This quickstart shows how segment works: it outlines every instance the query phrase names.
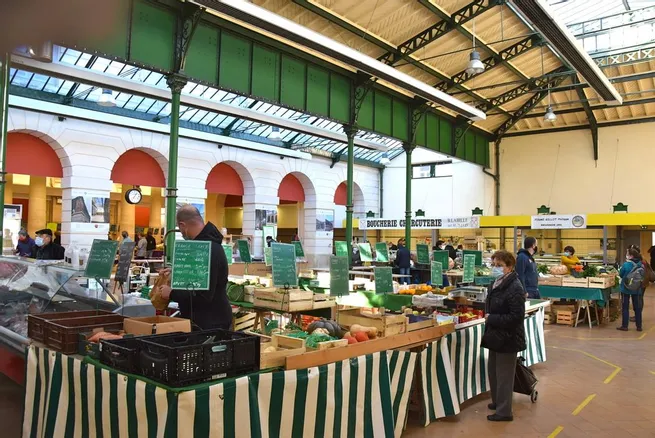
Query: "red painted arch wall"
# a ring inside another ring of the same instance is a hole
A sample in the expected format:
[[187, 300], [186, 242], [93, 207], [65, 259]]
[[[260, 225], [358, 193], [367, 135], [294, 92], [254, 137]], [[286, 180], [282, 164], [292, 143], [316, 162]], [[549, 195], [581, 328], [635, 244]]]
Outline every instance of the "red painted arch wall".
[[225, 163], [218, 163], [211, 171], [208, 176], [206, 183], [206, 188], [209, 193], [244, 196], [244, 189], [242, 180], [234, 168]]
[[49, 144], [38, 138], [29, 134], [12, 132], [7, 135], [7, 165], [6, 172], [13, 174], [21, 174], [46, 177], [63, 177], [63, 169], [59, 158], [56, 153]]
[[305, 197], [304, 190], [299, 180], [291, 174], [287, 174], [283, 179], [280, 184], [278, 192], [278, 196], [281, 201], [286, 201], [305, 202]]
[[166, 187], [164, 174], [158, 162], [150, 155], [140, 150], [132, 149], [121, 155], [114, 165], [111, 174], [111, 180], [115, 183], [131, 185], [140, 185], [163, 188]]
[[345, 182], [342, 182], [337, 188], [335, 192], [334, 199], [334, 203], [337, 205], [347, 206], [347, 187]]

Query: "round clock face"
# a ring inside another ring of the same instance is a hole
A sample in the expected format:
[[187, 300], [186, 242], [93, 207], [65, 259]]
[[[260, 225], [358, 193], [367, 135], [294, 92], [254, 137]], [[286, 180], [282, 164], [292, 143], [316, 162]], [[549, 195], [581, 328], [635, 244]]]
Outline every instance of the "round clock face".
[[140, 191], [136, 189], [131, 189], [127, 191], [125, 196], [128, 203], [133, 204], [139, 204], [142, 198], [142, 195]]

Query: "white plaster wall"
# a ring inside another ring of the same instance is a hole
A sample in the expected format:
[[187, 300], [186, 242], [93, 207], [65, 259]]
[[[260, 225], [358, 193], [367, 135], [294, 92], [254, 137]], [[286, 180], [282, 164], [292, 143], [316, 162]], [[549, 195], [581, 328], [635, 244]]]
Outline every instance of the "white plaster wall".
[[[306, 226], [310, 223], [316, 209], [334, 209], [334, 194], [338, 185], [346, 179], [346, 163], [341, 162], [330, 168], [331, 161], [318, 157], [308, 160], [286, 157], [225, 145], [220, 148], [216, 143], [181, 137], [179, 141], [178, 180], [178, 198], [201, 201], [207, 197], [205, 185], [208, 174], [217, 163], [225, 162], [234, 166], [244, 182], [244, 234], [249, 229], [254, 229], [254, 205], [277, 205], [279, 183], [289, 173], [293, 173], [302, 181], [305, 191]], [[120, 155], [130, 149], [137, 148], [153, 156], [160, 164], [165, 175], [168, 175], [168, 135], [122, 126], [103, 124], [102, 119], [105, 115], [97, 112], [98, 121], [88, 121], [69, 117], [62, 121], [53, 115], [20, 109], [9, 108], [9, 131], [23, 131], [42, 138], [52, 146], [61, 160], [64, 174], [62, 185], [64, 200], [62, 231], [62, 244], [70, 243], [70, 228], [66, 220], [70, 215], [70, 189], [90, 189], [106, 192], [108, 198], [111, 188], [111, 169]], [[363, 211], [379, 211], [379, 178], [378, 169], [362, 166], [355, 166], [354, 179], [363, 192]], [[331, 239], [313, 239], [308, 229], [304, 246], [308, 254], [328, 254], [332, 252]], [[107, 238], [106, 231], [96, 231], [77, 233], [75, 241], [85, 246], [90, 244], [94, 238]]]
[[[432, 178], [412, 179], [412, 215], [419, 209], [424, 210], [427, 217], [460, 216], [470, 216], [472, 208], [481, 207], [486, 215], [493, 215], [494, 199], [494, 187], [492, 178], [484, 174], [481, 166], [476, 165], [454, 159], [423, 148], [416, 148], [412, 154], [412, 164], [418, 164], [453, 159], [450, 176]], [[404, 218], [405, 214], [406, 157], [404, 153], [394, 159], [385, 169], [383, 180], [383, 217]]]

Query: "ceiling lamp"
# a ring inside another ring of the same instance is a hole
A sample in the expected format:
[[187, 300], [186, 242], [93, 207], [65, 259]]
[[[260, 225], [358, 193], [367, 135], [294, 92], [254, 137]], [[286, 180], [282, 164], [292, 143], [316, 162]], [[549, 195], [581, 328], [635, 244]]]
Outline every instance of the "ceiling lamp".
[[485, 69], [485, 67], [481, 60], [479, 52], [475, 48], [475, 18], [473, 21], [473, 29], [472, 33], [473, 39], [473, 47], [472, 51], [470, 55], [470, 60], [465, 71], [470, 75], [474, 75], [482, 73]]
[[385, 152], [381, 155], [380, 164], [385, 165], [385, 166], [389, 164], [390, 164], [391, 160], [389, 158], [388, 154]]
[[113, 95], [113, 91], [109, 89], [102, 89], [102, 93], [99, 99], [98, 100], [98, 105], [105, 107], [115, 107], [116, 103], [115, 99]]
[[544, 121], [549, 122], [554, 122], [557, 120], [557, 116], [550, 105], [549, 105], [544, 116]]
[[280, 133], [280, 128], [278, 127], [272, 127], [272, 130], [270, 136], [269, 134], [269, 139], [275, 140], [279, 140], [281, 138]]

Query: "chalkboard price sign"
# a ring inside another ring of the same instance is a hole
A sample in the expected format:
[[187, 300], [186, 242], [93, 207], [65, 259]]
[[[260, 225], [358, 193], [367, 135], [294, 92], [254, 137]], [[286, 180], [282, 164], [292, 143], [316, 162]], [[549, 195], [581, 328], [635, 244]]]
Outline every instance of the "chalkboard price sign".
[[388, 245], [384, 242], [378, 242], [375, 244], [376, 252], [376, 261], [385, 263], [389, 262]]
[[111, 274], [119, 241], [94, 239], [93, 241], [87, 264], [85, 271], [85, 277], [92, 278], [110, 279]]
[[376, 294], [393, 293], [392, 268], [390, 267], [374, 267], [375, 281], [375, 290]]
[[370, 243], [359, 243], [358, 246], [360, 254], [361, 261], [364, 262], [371, 262], [373, 261], [372, 254], [372, 249]]
[[446, 251], [436, 250], [438, 251], [433, 251], [433, 261], [442, 263], [442, 269], [448, 270], [449, 266], [449, 253], [450, 252]]
[[348, 242], [342, 241], [335, 241], [335, 252], [336, 256], [349, 258], [347, 243]]
[[251, 263], [252, 261], [250, 252], [250, 248], [248, 240], [242, 239], [244, 240], [238, 240], [237, 243], [239, 251], [240, 256], [240, 260], [245, 263]]
[[171, 289], [182, 289], [205, 290], [209, 290], [210, 280], [211, 242], [207, 241], [190, 241], [176, 240], [174, 244], [173, 252]]
[[233, 253], [232, 246], [227, 244], [223, 244], [222, 246], [225, 253], [228, 264], [228, 265], [232, 265], [233, 263]]
[[472, 250], [463, 250], [462, 254], [463, 254], [464, 258], [467, 255], [474, 255], [475, 257], [475, 266], [482, 266], [482, 251]]
[[431, 281], [432, 285], [439, 286], [443, 286], [443, 267], [442, 263], [434, 260], [431, 264]]
[[295, 252], [296, 258], [304, 258], [305, 256], [301, 241], [292, 241], [292, 245], [293, 244], [295, 248]]
[[425, 244], [418, 244], [416, 245], [417, 251], [417, 262], [420, 264], [430, 264], [429, 251], [429, 246]]
[[265, 247], [264, 250], [264, 257], [266, 267], [271, 266], [272, 260], [272, 248], [270, 247]]
[[349, 294], [349, 270], [348, 257], [330, 256], [330, 296], [341, 296]]
[[272, 253], [272, 269], [273, 285], [277, 287], [284, 287], [297, 286], [298, 282], [295, 259], [295, 247], [291, 244], [274, 243], [271, 245]]
[[123, 242], [119, 247], [119, 255], [118, 264], [115, 276], [115, 281], [123, 283], [128, 280], [130, 267], [136, 242]]
[[474, 281], [475, 271], [475, 264], [476, 258], [475, 254], [467, 254], [463, 256], [463, 278], [462, 283], [471, 283]]

